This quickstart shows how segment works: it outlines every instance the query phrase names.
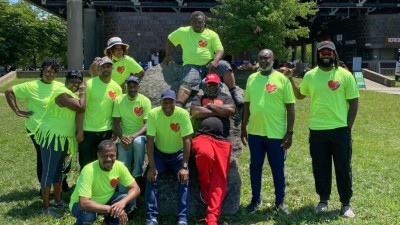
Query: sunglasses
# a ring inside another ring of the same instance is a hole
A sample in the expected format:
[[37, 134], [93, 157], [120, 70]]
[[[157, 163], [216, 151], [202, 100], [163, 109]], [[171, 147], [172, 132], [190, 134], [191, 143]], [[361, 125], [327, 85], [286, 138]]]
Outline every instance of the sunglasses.
[[216, 87], [220, 84], [212, 82], [211, 82], [209, 83], [207, 83], [206, 86], [209, 87]]
[[332, 51], [321, 51], [320, 53], [319, 51], [319, 56], [322, 57], [333, 57], [334, 56], [334, 52]]

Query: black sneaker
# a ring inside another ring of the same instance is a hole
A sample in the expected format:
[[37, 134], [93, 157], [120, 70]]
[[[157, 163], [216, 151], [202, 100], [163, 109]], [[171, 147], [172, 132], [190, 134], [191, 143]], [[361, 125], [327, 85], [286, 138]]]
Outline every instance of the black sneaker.
[[207, 203], [203, 197], [200, 191], [200, 198], [201, 202], [205, 204], [206, 206], [207, 204]]
[[42, 214], [45, 215], [50, 215], [56, 218], [57, 219], [61, 218], [63, 216], [57, 213], [50, 207], [46, 209], [42, 209]]
[[54, 203], [52, 207], [58, 209], [69, 209], [69, 204], [66, 202], [62, 200], [60, 202]]
[[262, 201], [260, 200], [256, 201], [258, 200], [252, 200], [250, 204], [246, 207], [248, 213], [254, 213], [258, 207], [259, 208], [261, 205], [262, 207]]
[[65, 192], [69, 192], [70, 190], [70, 188], [68, 184], [66, 179], [65, 178], [62, 182], [62, 191]]
[[232, 99], [233, 99], [236, 106], [242, 106], [244, 103], [244, 97], [235, 90], [237, 89], [235, 89], [230, 92]]

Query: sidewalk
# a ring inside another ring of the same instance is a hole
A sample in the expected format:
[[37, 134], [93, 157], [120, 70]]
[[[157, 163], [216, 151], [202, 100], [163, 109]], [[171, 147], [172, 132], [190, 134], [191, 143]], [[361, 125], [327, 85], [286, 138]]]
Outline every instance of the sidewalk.
[[[392, 94], [396, 94], [400, 95], [400, 87], [387, 87], [378, 83], [372, 81], [367, 79], [363, 79], [365, 80], [366, 89], [365, 90], [380, 92], [385, 93]], [[362, 90], [364, 89], [359, 89]]]

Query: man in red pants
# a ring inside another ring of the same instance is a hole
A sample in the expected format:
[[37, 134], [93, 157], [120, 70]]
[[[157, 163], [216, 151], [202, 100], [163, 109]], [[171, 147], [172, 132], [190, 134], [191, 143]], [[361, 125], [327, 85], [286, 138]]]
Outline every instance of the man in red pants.
[[208, 225], [216, 225], [219, 214], [220, 216], [222, 203], [226, 193], [227, 179], [227, 175], [230, 162], [231, 144], [228, 139], [230, 128], [230, 122], [229, 117], [235, 114], [236, 108], [233, 99], [228, 95], [221, 92], [221, 85], [219, 76], [216, 74], [208, 74], [205, 79], [204, 95], [196, 95], [192, 101], [191, 115], [195, 119], [194, 124], [196, 131], [195, 137], [192, 141], [192, 150], [195, 154], [197, 167], [199, 172], [200, 196], [204, 203], [207, 204], [207, 211], [205, 220]]

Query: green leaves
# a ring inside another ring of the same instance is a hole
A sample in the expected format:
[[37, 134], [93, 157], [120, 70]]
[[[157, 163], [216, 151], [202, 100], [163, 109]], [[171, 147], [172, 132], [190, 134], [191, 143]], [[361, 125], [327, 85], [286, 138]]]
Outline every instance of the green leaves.
[[0, 1], [0, 8], [1, 13], [0, 18], [0, 66], [10, 66], [25, 67], [30, 66], [37, 67], [41, 61], [48, 57], [52, 57], [57, 58], [64, 65], [66, 61], [67, 42], [66, 29], [66, 22], [57, 17], [35, 7], [24, 1], [20, 1], [11, 5], [9, 2]]
[[284, 56], [286, 52], [285, 45], [285, 40], [296, 40], [299, 38], [308, 38], [309, 28], [301, 25], [300, 21], [316, 13], [315, 5], [315, 1], [306, 2], [298, 0], [287, 0], [283, 1], [279, 0], [217, 0], [222, 4], [210, 10], [216, 16], [210, 19], [210, 25], [219, 35], [223, 43], [225, 50], [228, 54], [238, 55], [249, 50], [260, 50], [266, 48], [272, 49], [277, 58]]

